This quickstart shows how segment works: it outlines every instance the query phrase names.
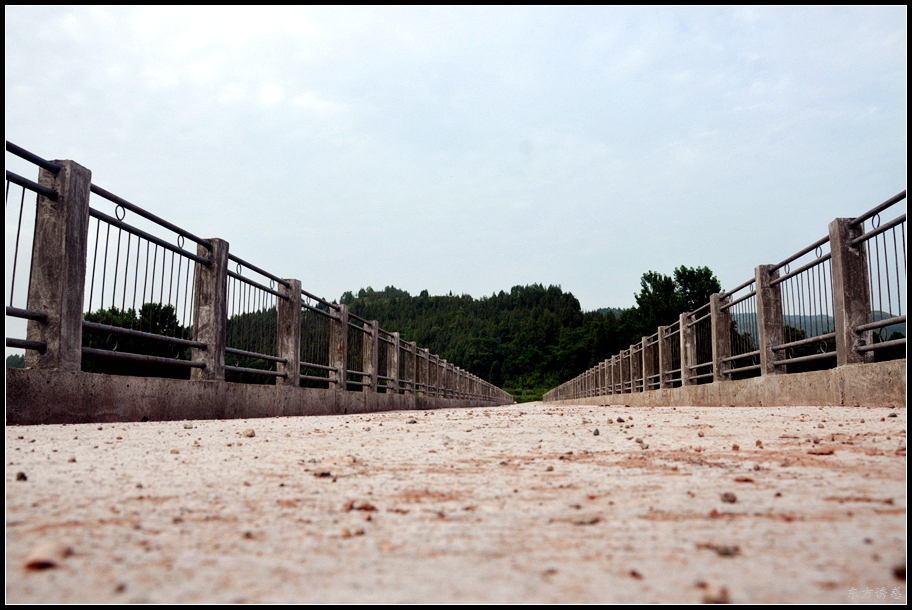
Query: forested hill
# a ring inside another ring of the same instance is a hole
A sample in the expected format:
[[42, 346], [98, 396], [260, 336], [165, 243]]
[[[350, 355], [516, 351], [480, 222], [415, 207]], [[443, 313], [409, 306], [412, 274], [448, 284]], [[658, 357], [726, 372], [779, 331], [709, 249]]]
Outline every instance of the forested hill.
[[377, 320], [382, 328], [399, 331], [404, 340], [412, 341], [445, 359], [498, 386], [509, 390], [521, 388], [545, 391], [577, 375], [588, 368], [628, 347], [644, 335], [654, 333], [657, 326], [672, 322], [681, 311], [689, 311], [708, 301], [710, 293], [721, 291], [718, 281], [709, 269], [679, 267], [671, 278], [651, 271], [643, 275], [640, 294], [635, 295], [638, 306], [623, 310], [608, 308], [592, 312], [583, 312], [577, 299], [557, 286], [545, 287], [539, 284], [513, 287], [510, 291], [476, 299], [468, 295], [430, 296], [426, 290], [416, 297], [392, 286], [379, 291], [368, 288], [342, 294], [341, 301], [362, 318]]
[[510, 291], [476, 299], [468, 295], [429, 296], [426, 290], [416, 297], [393, 287], [378, 291], [368, 288], [359, 291], [357, 297], [346, 291], [340, 301], [349, 305], [352, 312], [364, 318], [378, 320], [381, 328], [398, 330], [404, 340], [414, 341], [445, 359], [501, 387], [552, 387], [584, 370], [608, 349], [607, 317], [599, 312], [583, 313], [576, 298], [559, 287], [536, 285], [514, 287]]

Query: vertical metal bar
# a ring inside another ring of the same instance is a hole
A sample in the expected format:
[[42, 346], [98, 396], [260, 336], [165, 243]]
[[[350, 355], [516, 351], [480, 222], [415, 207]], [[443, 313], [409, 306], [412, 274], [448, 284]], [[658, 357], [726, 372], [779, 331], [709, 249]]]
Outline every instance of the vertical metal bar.
[[[24, 208], [25, 189], [23, 186], [22, 191], [19, 215], [18, 220], [15, 248], [10, 291], [10, 299], [9, 304], [11, 308], [13, 305], [13, 299], [18, 256], [22, 219]], [[7, 197], [10, 182], [7, 180]]]

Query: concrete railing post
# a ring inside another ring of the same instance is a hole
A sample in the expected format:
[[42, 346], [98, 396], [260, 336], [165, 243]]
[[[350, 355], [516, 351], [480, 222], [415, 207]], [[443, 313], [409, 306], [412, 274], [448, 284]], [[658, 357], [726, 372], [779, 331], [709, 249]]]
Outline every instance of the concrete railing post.
[[732, 324], [729, 309], [723, 309], [722, 306], [728, 302], [728, 298], [717, 293], [710, 296], [712, 346], [713, 382], [728, 380], [732, 377], [723, 372], [723, 359], [731, 356], [731, 334]]
[[347, 377], [349, 312], [348, 305], [340, 304], [335, 318], [331, 319], [330, 331], [329, 360], [329, 365], [335, 369], [333, 372], [337, 390], [344, 392], [347, 388]]
[[193, 308], [193, 326], [194, 340], [206, 344], [206, 349], [191, 348], [191, 360], [205, 362], [205, 368], [191, 368], [191, 380], [225, 381], [225, 356], [227, 321], [227, 273], [229, 246], [228, 242], [214, 237], [210, 240], [212, 247], [210, 251], [204, 245], [198, 245], [196, 254], [210, 259], [210, 264], [195, 263], [195, 272]]
[[777, 359], [773, 347], [783, 344], [783, 318], [780, 285], [770, 285], [771, 280], [778, 277], [778, 270], [770, 273], [770, 265], [761, 265], [755, 268], [755, 279], [757, 306], [758, 326], [761, 375], [780, 374], [786, 372], [785, 366], [773, 364]]
[[837, 361], [837, 366], [864, 362], [873, 360], [874, 351], [859, 352], [855, 349], [873, 342], [873, 331], [856, 332], [856, 327], [873, 321], [870, 306], [870, 293], [866, 249], [864, 242], [852, 247], [851, 240], [864, 234], [864, 224], [860, 223], [854, 227], [850, 225], [851, 219], [837, 218], [828, 225], [830, 241]]
[[680, 350], [681, 380], [682, 386], [692, 385], [696, 382], [692, 378], [693, 373], [691, 368], [696, 358], [696, 344], [695, 327], [689, 324], [691, 314], [689, 312], [680, 314], [679, 320], [680, 332]]
[[400, 334], [397, 332], [392, 332], [392, 345], [388, 345], [389, 355], [387, 361], [388, 365], [388, 376], [392, 377], [390, 383], [392, 392], [398, 395], [400, 388], [400, 376], [399, 372], [400, 352]]
[[440, 373], [439, 356], [435, 354], [431, 356], [432, 362], [429, 366], [433, 373], [433, 394], [435, 398], [439, 398], [440, 394]]
[[279, 284], [278, 291], [289, 298], [277, 300], [277, 356], [286, 360], [285, 364], [277, 362], [277, 371], [286, 373], [286, 377], [276, 377], [277, 385], [297, 387], [300, 385], [301, 323], [301, 280], [287, 279], [289, 287]]
[[59, 193], [56, 201], [39, 194], [37, 203], [27, 309], [45, 314], [47, 318], [46, 322], [28, 320], [25, 339], [46, 343], [44, 354], [30, 349], [25, 352], [25, 367], [66, 371], [80, 371], [81, 365], [83, 306], [85, 283], [91, 171], [70, 160], [56, 160], [61, 170], [56, 174], [41, 168], [38, 183]]
[[378, 321], [374, 320], [369, 322], [369, 332], [363, 334], [362, 367], [363, 372], [367, 373], [366, 385], [362, 385], [362, 392], [377, 392], [378, 382], [379, 352], [379, 325]]
[[430, 353], [428, 348], [423, 348], [422, 369], [422, 380], [424, 388], [424, 396], [430, 396]]
[[642, 376], [642, 392], [646, 392], [648, 389], [648, 378], [651, 373], [649, 365], [651, 360], [648, 356], [648, 350], [649, 350], [647, 337], [643, 337], [641, 340], [641, 356], [640, 361]]
[[659, 389], [670, 387], [670, 383], [666, 380], [667, 372], [670, 368], [670, 362], [671, 358], [670, 347], [667, 342], [666, 336], [667, 326], [658, 326], [658, 340], [657, 344], [658, 354]]
[[412, 341], [407, 343], [406, 370], [406, 376], [409, 382], [410, 393], [413, 395], [417, 395], [418, 387], [417, 368], [417, 347], [416, 342]]

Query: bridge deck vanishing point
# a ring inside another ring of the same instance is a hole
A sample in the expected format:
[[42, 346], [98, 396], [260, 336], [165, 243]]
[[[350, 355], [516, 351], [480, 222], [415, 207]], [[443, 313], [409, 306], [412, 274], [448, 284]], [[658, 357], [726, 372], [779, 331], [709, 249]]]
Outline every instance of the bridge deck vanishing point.
[[906, 407], [643, 407], [537, 404], [498, 407], [227, 420], [62, 424], [6, 427], [6, 598], [12, 603], [219, 602], [589, 602], [905, 602], [906, 496]]

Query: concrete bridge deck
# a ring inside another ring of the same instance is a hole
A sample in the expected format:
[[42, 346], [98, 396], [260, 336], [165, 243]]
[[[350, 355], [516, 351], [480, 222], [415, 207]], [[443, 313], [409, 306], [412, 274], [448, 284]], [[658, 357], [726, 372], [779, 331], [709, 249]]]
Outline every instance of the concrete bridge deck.
[[222, 602], [586, 602], [906, 602], [906, 408], [829, 407], [633, 407], [557, 406], [537, 403], [490, 408], [254, 419], [6, 427], [6, 599], [11, 603]]

